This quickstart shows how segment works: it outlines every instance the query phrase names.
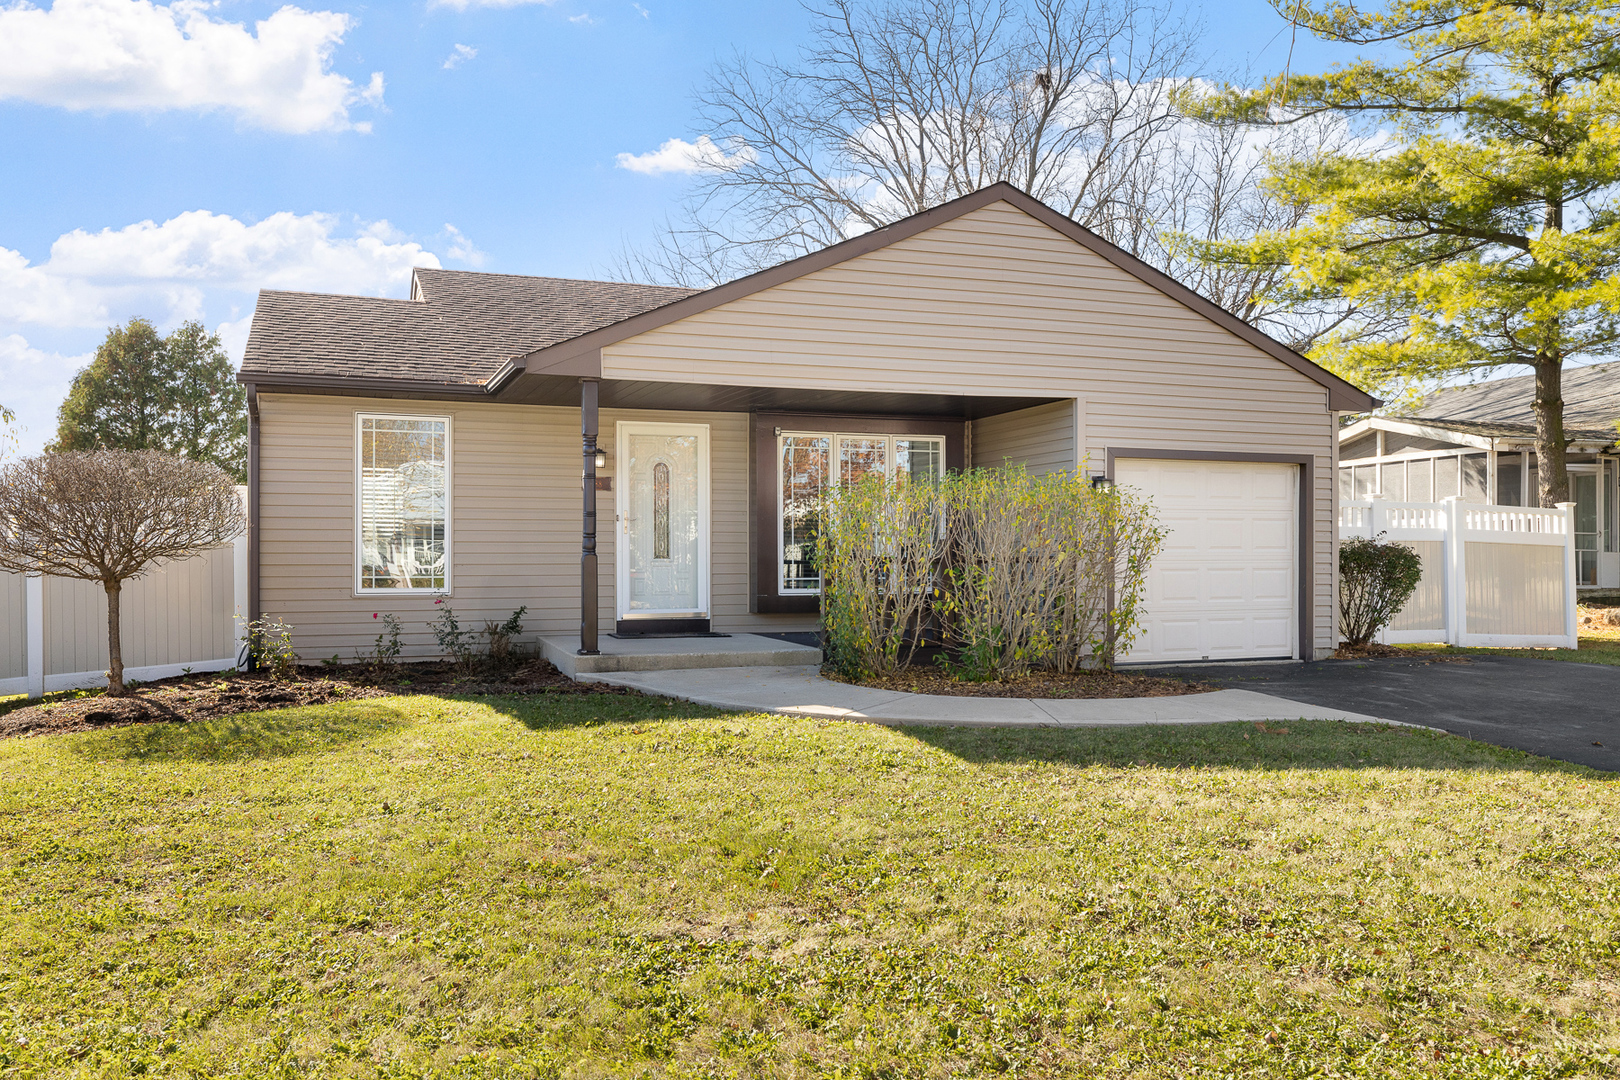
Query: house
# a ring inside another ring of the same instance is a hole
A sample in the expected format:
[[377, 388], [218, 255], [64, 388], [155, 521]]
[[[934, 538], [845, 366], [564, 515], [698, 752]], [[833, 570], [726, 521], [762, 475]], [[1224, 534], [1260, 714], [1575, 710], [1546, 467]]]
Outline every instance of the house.
[[526, 605], [529, 630], [574, 635], [588, 652], [607, 634], [798, 632], [816, 628], [819, 603], [813, 553], [815, 495], [844, 476], [1021, 463], [1036, 471], [1075, 469], [1149, 493], [1173, 533], [1149, 580], [1147, 632], [1129, 660], [1324, 656], [1335, 647], [1334, 451], [1339, 412], [1370, 410], [1375, 400], [1013, 187], [1000, 184], [827, 249], [709, 290], [420, 269], [407, 300], [264, 291], [259, 297], [241, 376], [250, 398], [250, 611], [290, 622], [303, 657], [350, 656], [376, 637], [378, 615], [392, 612], [406, 625], [408, 656], [438, 653], [425, 627], [441, 597], [471, 626]]
[[[1443, 389], [1425, 398], [1410, 416], [1362, 418], [1339, 432], [1339, 499], [1364, 499], [1374, 492], [1392, 500], [1435, 501], [1454, 495], [1467, 502], [1515, 506], [1538, 506], [1533, 374]], [[1620, 418], [1620, 362], [1566, 369], [1562, 379], [1571, 497], [1574, 502], [1577, 585], [1586, 588], [1620, 588], [1620, 453], [1616, 423]]]

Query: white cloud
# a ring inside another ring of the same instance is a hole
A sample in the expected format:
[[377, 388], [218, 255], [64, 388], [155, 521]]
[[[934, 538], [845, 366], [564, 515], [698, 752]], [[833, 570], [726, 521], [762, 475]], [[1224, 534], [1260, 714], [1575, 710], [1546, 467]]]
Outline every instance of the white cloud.
[[549, 6], [557, 0], [429, 0], [429, 8], [446, 7], [458, 11], [464, 11], [475, 8], [510, 8], [522, 6], [539, 5]]
[[482, 267], [487, 261], [487, 254], [476, 247], [471, 240], [452, 224], [446, 223], [444, 227], [445, 233], [451, 241], [446, 254], [448, 258], [465, 263], [475, 268]]
[[454, 69], [464, 62], [476, 58], [478, 50], [474, 47], [459, 43], [454, 45], [453, 51], [441, 66], [447, 70]]
[[650, 12], [639, 3], [632, 3], [633, 9], [644, 19], [650, 18]]
[[278, 213], [250, 225], [227, 215], [196, 209], [159, 224], [151, 221], [95, 232], [75, 230], [56, 239], [47, 260], [34, 266], [18, 252], [0, 248], [0, 321], [63, 327], [95, 326], [135, 307], [156, 319], [159, 308], [172, 320], [203, 317], [207, 290], [255, 291], [261, 288], [376, 294], [402, 289], [414, 266], [439, 267], [438, 257], [385, 222], [361, 223], [346, 236], [337, 215]]
[[56, 0], [48, 10], [24, 1], [0, 8], [0, 97], [71, 109], [158, 110], [178, 109], [225, 110], [254, 125], [291, 134], [328, 130], [369, 130], [369, 123], [351, 121], [349, 109], [356, 104], [380, 106], [384, 85], [381, 73], [373, 73], [364, 89], [329, 69], [333, 51], [356, 22], [348, 14], [284, 6], [248, 30], [243, 24], [210, 18], [208, 2], [176, 0], [166, 6], [145, 0]]
[[[0, 393], [0, 402], [13, 410], [18, 415], [14, 430], [17, 437], [16, 452], [22, 455], [39, 453], [54, 434], [56, 410], [65, 396], [75, 373], [90, 361], [91, 354], [72, 356], [49, 352], [34, 347], [19, 334], [0, 335]], [[0, 457], [7, 448], [0, 437]]]
[[568, 21], [575, 24], [586, 25], [595, 25], [595, 20], [587, 13], [582, 13], [568, 17]]
[[724, 148], [705, 134], [692, 143], [679, 138], [672, 138], [664, 142], [657, 150], [641, 154], [619, 153], [615, 160], [619, 168], [650, 175], [677, 173], [688, 174], [731, 171], [756, 160], [756, 152], [745, 144], [728, 140]]

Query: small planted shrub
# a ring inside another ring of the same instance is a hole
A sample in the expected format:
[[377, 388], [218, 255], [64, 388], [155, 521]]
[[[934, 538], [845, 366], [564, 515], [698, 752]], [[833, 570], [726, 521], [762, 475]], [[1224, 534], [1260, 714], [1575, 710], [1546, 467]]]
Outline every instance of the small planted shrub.
[[397, 668], [402, 649], [402, 627], [398, 617], [391, 613], [374, 613], [373, 618], [381, 621], [383, 629], [376, 638], [370, 656], [357, 656], [359, 660], [379, 672], [388, 672]]
[[262, 617], [246, 624], [249, 663], [254, 669], [267, 672], [279, 680], [292, 679], [296, 673], [297, 656], [292, 643], [293, 625], [272, 617]]
[[441, 598], [433, 601], [440, 609], [438, 615], [428, 624], [442, 653], [451, 659], [464, 670], [471, 670], [476, 658], [474, 646], [476, 635], [474, 631], [464, 630], [448, 602]]
[[487, 621], [483, 632], [487, 639], [489, 659], [499, 666], [506, 666], [513, 658], [515, 641], [523, 632], [522, 619], [528, 608], [524, 605], [517, 609], [503, 622], [498, 624], [491, 620]]
[[1341, 543], [1339, 553], [1339, 590], [1340, 632], [1347, 646], [1364, 646], [1397, 616], [1415, 591], [1422, 577], [1422, 558], [1410, 547], [1378, 538], [1356, 537]]

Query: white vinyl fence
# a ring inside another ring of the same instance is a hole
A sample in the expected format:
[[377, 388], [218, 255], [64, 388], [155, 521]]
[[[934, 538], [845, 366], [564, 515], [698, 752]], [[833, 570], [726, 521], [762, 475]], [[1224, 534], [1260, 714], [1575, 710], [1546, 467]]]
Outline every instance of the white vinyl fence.
[[1412, 547], [1423, 560], [1423, 576], [1411, 600], [1378, 639], [1388, 644], [1440, 642], [1463, 646], [1576, 648], [1576, 590], [1573, 503], [1562, 503], [1555, 509], [1468, 504], [1453, 496], [1439, 503], [1396, 502], [1380, 499], [1351, 501], [1340, 504], [1339, 539], [1380, 536]]
[[[187, 671], [217, 671], [236, 666], [243, 639], [243, 621], [236, 616], [247, 610], [247, 549], [245, 537], [191, 559], [153, 566], [140, 578], [126, 582], [121, 595], [121, 639], [126, 679], [144, 681], [181, 675]], [[106, 596], [99, 583], [47, 576], [0, 573], [0, 695], [24, 693], [34, 697], [50, 691], [105, 686], [108, 660]]]

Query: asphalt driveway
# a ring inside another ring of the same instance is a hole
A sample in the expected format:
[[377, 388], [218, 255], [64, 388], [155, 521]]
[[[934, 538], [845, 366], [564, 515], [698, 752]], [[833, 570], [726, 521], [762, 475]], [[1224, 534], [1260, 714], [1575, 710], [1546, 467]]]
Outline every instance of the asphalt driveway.
[[1296, 701], [1433, 727], [1478, 740], [1611, 771], [1620, 771], [1620, 667], [1557, 661], [1486, 656], [1446, 660], [1331, 660], [1302, 664], [1242, 664], [1154, 669], [1227, 687], [1248, 689]]

